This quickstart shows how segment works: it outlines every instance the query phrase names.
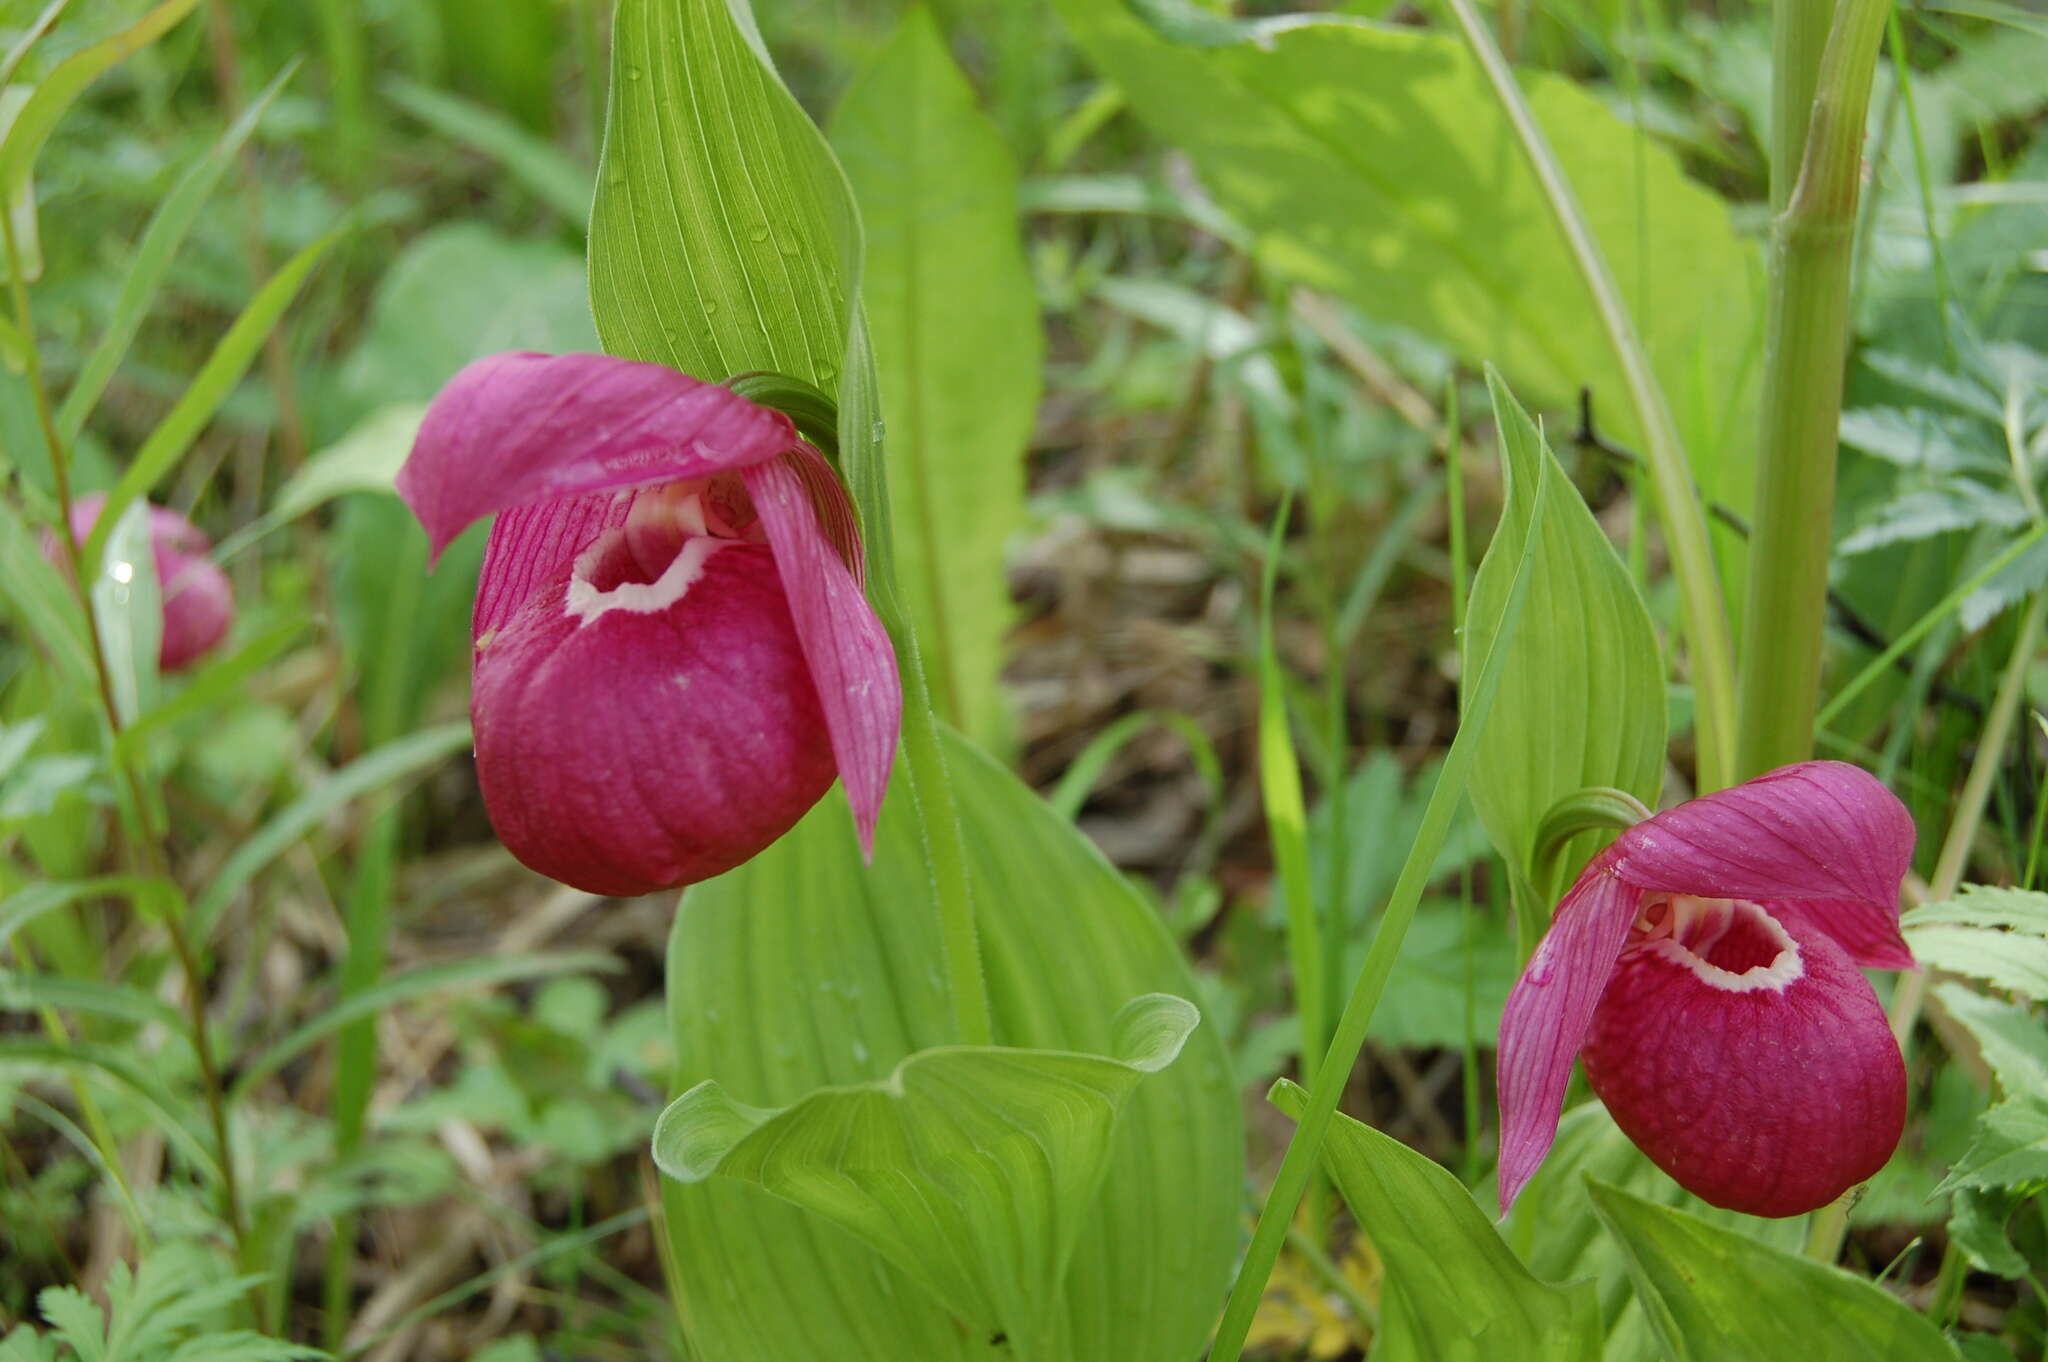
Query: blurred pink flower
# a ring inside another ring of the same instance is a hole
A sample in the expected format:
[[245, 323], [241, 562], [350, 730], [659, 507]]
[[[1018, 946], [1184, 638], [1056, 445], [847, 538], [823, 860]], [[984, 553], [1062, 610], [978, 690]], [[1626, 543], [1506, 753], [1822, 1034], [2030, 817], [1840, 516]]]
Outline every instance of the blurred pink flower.
[[473, 362], [432, 403], [397, 485], [439, 552], [470, 523], [496, 511], [475, 604], [472, 712], [479, 780], [494, 827], [508, 848], [532, 869], [589, 892], [625, 896], [701, 881], [748, 860], [789, 829], [839, 777], [844, 781], [864, 847], [870, 847], [900, 728], [901, 694], [892, 645], [864, 595], [855, 513], [835, 473], [784, 414], [662, 366], [584, 354], [504, 353]]
[[[152, 504], [147, 509], [151, 547], [162, 599], [162, 625], [158, 659], [159, 671], [173, 672], [189, 666], [214, 649], [226, 635], [234, 615], [231, 582], [210, 557], [211, 541], [182, 515]], [[74, 535], [82, 544], [94, 528], [107, 499], [104, 492], [84, 495], [73, 503], [70, 518]], [[45, 540], [45, 553], [54, 561], [62, 562], [62, 554], [53, 535]]]
[[1916, 832], [1906, 808], [1875, 778], [1845, 763], [1813, 762], [1789, 766], [1663, 812], [1629, 829], [1588, 865], [1557, 909], [1553, 925], [1511, 993], [1502, 1022], [1499, 1061], [1502, 1205], [1511, 1207], [1554, 1141], [1574, 1055], [1582, 1056], [1592, 1087], [1629, 1138], [1682, 1186], [1715, 1205], [1764, 1216], [1790, 1216], [1816, 1209], [1873, 1175], [1889, 1158], [1903, 1130], [1907, 1089], [1901, 1056], [1871, 985], [1858, 968], [1912, 969], [1915, 963], [1898, 931], [1898, 897]]

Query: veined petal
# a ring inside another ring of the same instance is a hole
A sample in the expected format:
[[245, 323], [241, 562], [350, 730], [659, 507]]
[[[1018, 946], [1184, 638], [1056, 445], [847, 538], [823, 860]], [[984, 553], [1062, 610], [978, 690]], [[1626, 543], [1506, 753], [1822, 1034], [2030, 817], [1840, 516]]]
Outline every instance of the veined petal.
[[[893, 647], [851, 566], [824, 527], [853, 524], [843, 489], [815, 450], [800, 442], [786, 457], [748, 467], [741, 474], [774, 554], [795, 627], [822, 707], [836, 763], [852, 806], [863, 848], [871, 853], [874, 831], [894, 757], [901, 719], [902, 696]], [[828, 512], [821, 517], [815, 498], [823, 498]]]
[[709, 476], [773, 458], [796, 443], [795, 428], [786, 415], [664, 366], [589, 354], [548, 355], [512, 351], [476, 361], [457, 374], [431, 403], [406, 463], [397, 476], [396, 488], [425, 526], [436, 555], [470, 523], [495, 511], [547, 499]]
[[1558, 908], [1555, 920], [1512, 990], [1503, 1013], [1498, 1061], [1501, 1138], [1499, 1177], [1501, 1206], [1505, 1212], [1542, 1162], [1554, 1140], [1571, 1069], [1642, 901], [1642, 893], [1615, 874], [1616, 848], [1610, 848], [1588, 866]]
[[1616, 841], [1618, 874], [1644, 890], [1803, 905], [1780, 916], [1799, 918], [1831, 936], [1860, 963], [1873, 967], [1901, 968], [1912, 960], [1897, 930], [1899, 887], [1910, 866], [1916, 831], [1909, 812], [1883, 784], [1856, 766], [1823, 760], [1782, 767], [1743, 784], [1687, 802], [1631, 828]]
[[1902, 1059], [1874, 990], [1845, 952], [1827, 935], [1799, 922], [1778, 920], [1790, 949], [1769, 969], [1733, 976], [1698, 962], [1666, 941], [1653, 947], [1631, 946], [1615, 969], [1586, 1041], [1583, 1059], [1593, 1088], [1628, 1137], [1682, 1186], [1717, 1206], [1763, 1216], [1795, 1216], [1821, 1207], [1881, 1169], [1899, 1140], [1905, 1116], [1906, 1084]]
[[605, 491], [508, 508], [493, 522], [479, 578], [472, 618], [473, 641], [479, 643], [504, 626], [523, 609], [537, 589], [568, 574], [577, 556], [605, 531], [625, 524], [636, 492]]

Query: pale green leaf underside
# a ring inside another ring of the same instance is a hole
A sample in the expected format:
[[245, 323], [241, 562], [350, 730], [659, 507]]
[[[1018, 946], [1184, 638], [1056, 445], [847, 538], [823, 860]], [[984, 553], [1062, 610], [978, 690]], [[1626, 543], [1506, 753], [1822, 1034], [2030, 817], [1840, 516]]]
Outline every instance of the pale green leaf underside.
[[[1379, 1361], [1492, 1362], [1507, 1355], [1535, 1362], [1596, 1362], [1601, 1356], [1600, 1305], [1592, 1282], [1552, 1285], [1533, 1276], [1506, 1244], [1463, 1184], [1446, 1170], [1392, 1138], [1339, 1113], [1323, 1157], [1362, 1231], [1370, 1238], [1384, 1266], [1380, 1329], [1373, 1356]], [[1270, 1095], [1276, 1106], [1298, 1116], [1306, 1093], [1283, 1079]]]
[[1905, 914], [1902, 920], [1904, 938], [1921, 965], [1985, 980], [1998, 987], [2015, 990], [2035, 999], [2048, 998], [2048, 894], [2008, 887], [1965, 885], [1956, 899], [1922, 905]]
[[792, 1107], [773, 1112], [738, 1103], [713, 1079], [699, 1084], [670, 1104], [654, 1131], [654, 1160], [670, 1177], [693, 1183], [715, 1174], [754, 1184], [857, 1235], [958, 1315], [987, 1331], [1007, 1333], [1020, 1354], [1034, 1353], [1088, 1207], [1106, 1168], [1119, 1114], [1140, 1080], [1173, 1062], [1200, 1018], [1191, 1003], [1154, 993], [1131, 1001], [1112, 1023], [1118, 1042], [1110, 1055], [984, 1047], [944, 1047], [913, 1054], [880, 1082], [818, 1091]]
[[[1633, 580], [1527, 414], [1493, 374], [1489, 374], [1508, 499], [1494, 542], [1474, 581], [1464, 648], [1466, 675], [1476, 675], [1498, 627], [1520, 546], [1533, 531], [1544, 538], [1503, 682], [1485, 727], [1472, 779], [1472, 799], [1496, 847], [1512, 866], [1526, 871], [1537, 828], [1555, 802], [1590, 786], [1620, 787], [1653, 807], [1661, 786], [1666, 710], [1663, 669], [1653, 626]], [[1539, 476], [1548, 461], [1551, 472], [1538, 505]], [[1581, 861], [1596, 845], [1589, 837], [1576, 850]]]
[[1590, 1189], [1594, 1207], [1612, 1234], [1623, 1244], [1632, 1277], [1671, 1362], [1746, 1362], [1796, 1353], [1801, 1362], [1954, 1362], [1956, 1352], [1932, 1322], [1871, 1281], [1769, 1246], [1596, 1182]]
[[860, 207], [867, 243], [862, 287], [888, 439], [897, 573], [941, 714], [984, 743], [1002, 747], [1008, 724], [997, 682], [1011, 612], [1004, 568], [1005, 545], [1024, 520], [1024, 454], [1034, 423], [1044, 355], [1035, 294], [1019, 238], [1016, 169], [1000, 132], [981, 110], [927, 10], [908, 10], [893, 36], [861, 69], [833, 115], [830, 133]]
[[[737, 1101], [768, 1109], [798, 1106], [822, 1090], [876, 1084], [909, 1057], [955, 1041], [919, 825], [900, 771], [882, 815], [873, 866], [864, 870], [848, 819], [828, 801], [758, 859], [687, 894], [671, 941], [668, 990], [682, 1088], [712, 1077]], [[1237, 1104], [1220, 1038], [1204, 1027], [1188, 1036], [1179, 1058], [1130, 1092], [1109, 1144], [1107, 1170], [1081, 1210], [1070, 1261], [1046, 1298], [1041, 1351], [1056, 1362], [1117, 1362], [1195, 1357], [1215, 1318], [1237, 1241], [1243, 1166]], [[1030, 1066], [1036, 1050], [1083, 1056], [1167, 1054], [1171, 1029], [1143, 1045], [1116, 1032], [1118, 1002], [1148, 993], [1193, 994], [1193, 981], [1157, 917], [1078, 833], [1005, 770], [956, 737], [947, 753], [969, 855], [997, 1040]], [[730, 1362], [1011, 1360], [1020, 1354], [849, 1231], [722, 1172], [702, 1183], [664, 1186], [680, 1307], [696, 1354]], [[1168, 1022], [1180, 1005], [1163, 1005], [1141, 1014]], [[1078, 1109], [1100, 1114], [1096, 1097]]]
[[[1199, 47], [1165, 40], [1130, 13], [1125, 0], [1058, 0], [1073, 37], [1162, 138], [1187, 151], [1220, 204], [1253, 232], [1264, 260], [1305, 284], [1345, 296], [1374, 317], [1416, 328], [1472, 359], [1492, 360], [1536, 402], [1562, 405], [1590, 385], [1603, 428], [1626, 444], [1640, 439], [1616, 358], [1583, 279], [1492, 91], [1458, 38], [1335, 16], [1237, 26], [1250, 39]], [[1735, 236], [1725, 204], [1683, 175], [1672, 156], [1564, 77], [1528, 73], [1521, 83], [1572, 184], [1645, 343], [1708, 495], [1741, 508], [1750, 500], [1752, 430], [1760, 337], [1762, 272], [1756, 249]]]

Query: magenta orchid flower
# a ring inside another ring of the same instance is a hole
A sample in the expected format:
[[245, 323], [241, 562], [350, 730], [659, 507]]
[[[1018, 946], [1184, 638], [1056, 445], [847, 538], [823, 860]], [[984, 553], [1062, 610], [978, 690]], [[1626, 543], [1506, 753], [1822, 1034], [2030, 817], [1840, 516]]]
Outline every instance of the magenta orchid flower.
[[[161, 631], [158, 654], [158, 670], [171, 673], [189, 667], [215, 648], [227, 633], [233, 618], [233, 590], [227, 576], [211, 559], [211, 540], [184, 516], [155, 504], [147, 505], [149, 539], [161, 597]], [[83, 545], [99, 519], [107, 499], [103, 492], [84, 495], [72, 504], [70, 519], [75, 539]], [[45, 540], [44, 551], [54, 561], [63, 561], [54, 535]]]
[[514, 855], [532, 869], [592, 893], [625, 896], [702, 881], [752, 857], [789, 829], [840, 777], [869, 851], [897, 742], [902, 698], [892, 645], [866, 598], [853, 507], [831, 468], [784, 414], [659, 365], [586, 354], [489, 356], [460, 371], [432, 402], [397, 485], [439, 552], [470, 523], [496, 511], [474, 607], [472, 716], [479, 781], [495, 830]]
[[1558, 907], [1553, 925], [1512, 991], [1503, 1018], [1499, 1056], [1501, 1204], [1508, 1208], [1544, 1159], [1555, 1137], [1574, 1055], [1582, 1056], [1592, 1088], [1630, 1139], [1681, 1185], [1714, 1205], [1764, 1216], [1795, 1216], [1822, 1206], [1874, 1174], [1894, 1151], [1904, 1126], [1906, 1087], [1902, 1057], [1863, 968], [1912, 969], [1915, 963], [1898, 931], [1899, 892], [1914, 846], [1915, 825], [1898, 799], [1868, 773], [1839, 762], [1812, 762], [1780, 768], [1737, 787], [1690, 801], [1631, 827], [1589, 864]]

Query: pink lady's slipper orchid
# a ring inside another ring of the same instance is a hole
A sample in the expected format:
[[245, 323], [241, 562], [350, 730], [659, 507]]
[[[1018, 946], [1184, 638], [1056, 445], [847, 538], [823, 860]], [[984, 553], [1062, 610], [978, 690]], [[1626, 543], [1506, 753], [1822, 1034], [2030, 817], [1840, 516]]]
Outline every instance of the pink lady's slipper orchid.
[[[161, 596], [162, 620], [158, 654], [158, 670], [169, 673], [188, 667], [213, 650], [226, 635], [233, 617], [232, 584], [210, 557], [211, 541], [183, 515], [153, 504], [147, 507], [149, 538]], [[74, 537], [83, 545], [99, 519], [107, 497], [97, 491], [78, 498], [72, 505], [70, 518]], [[45, 554], [61, 564], [63, 555], [53, 534], [44, 543]]]
[[507, 847], [530, 868], [588, 892], [625, 896], [702, 881], [751, 858], [787, 830], [841, 777], [865, 848], [870, 846], [897, 740], [902, 699], [892, 648], [863, 591], [860, 547], [851, 503], [830, 467], [782, 413], [659, 365], [585, 354], [488, 356], [461, 371], [434, 399], [396, 484], [439, 552], [469, 524], [496, 511], [474, 610], [473, 728], [480, 785], [494, 826]]
[[1582, 1056], [1592, 1088], [1630, 1139], [1681, 1185], [1712, 1204], [1761, 1216], [1791, 1216], [1819, 1208], [1871, 1176], [1887, 1161], [1902, 1132], [1907, 1097], [1903, 1062], [1873, 988], [1858, 968], [1912, 969], [1914, 962], [1898, 930], [1898, 894], [1913, 851], [1915, 826], [1902, 804], [1872, 776], [1841, 762], [1790, 765], [1651, 817], [1626, 831], [1581, 873], [1506, 1003], [1499, 1052], [1501, 1202], [1508, 1207], [1542, 1162], [1555, 1137], [1574, 1055]]

